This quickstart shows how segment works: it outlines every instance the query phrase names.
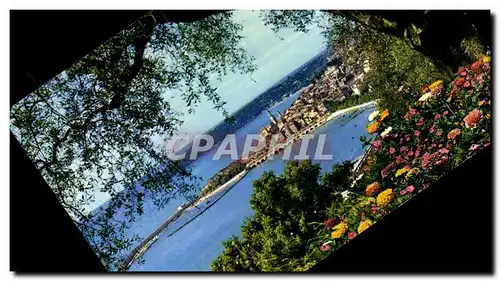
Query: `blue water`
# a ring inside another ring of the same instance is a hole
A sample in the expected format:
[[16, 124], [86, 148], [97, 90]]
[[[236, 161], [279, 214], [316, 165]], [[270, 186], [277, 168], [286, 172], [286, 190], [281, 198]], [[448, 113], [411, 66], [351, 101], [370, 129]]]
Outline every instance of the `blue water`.
[[[252, 216], [253, 212], [249, 203], [252, 192], [252, 181], [260, 177], [263, 172], [271, 170], [278, 174], [282, 173], [287, 161], [277, 156], [274, 160], [269, 160], [252, 170], [237, 184], [214, 205], [201, 215], [172, 235], [170, 235], [186, 221], [196, 215], [199, 211], [194, 209], [184, 215], [164, 233], [157, 240], [143, 256], [144, 263], [140, 264], [136, 262], [131, 266], [130, 271], [209, 271], [211, 262], [223, 251], [222, 242], [234, 235], [240, 236], [240, 226], [245, 217]], [[333, 154], [333, 160], [313, 161], [320, 164], [324, 171], [329, 171], [334, 164], [360, 157], [363, 152], [359, 137], [367, 135], [365, 128], [368, 122], [367, 118], [374, 108], [370, 108], [342, 116], [333, 120], [316, 130], [315, 134], [326, 134], [326, 143], [323, 150], [323, 154]], [[226, 166], [232, 161], [229, 156], [223, 157], [219, 160], [211, 160], [215, 150], [204, 155], [194, 162], [193, 172], [206, 180], [222, 168]], [[138, 232], [148, 234], [160, 224], [178, 206], [174, 203], [161, 211], [150, 210], [147, 218], [133, 228]], [[247, 133], [257, 133], [265, 125], [269, 124], [269, 118], [265, 112], [236, 133], [237, 145], [241, 146]], [[288, 108], [298, 96], [296, 93], [270, 110], [274, 113]], [[315, 154], [317, 136], [310, 141], [307, 152], [310, 157]], [[292, 145], [292, 157], [297, 154], [300, 149], [301, 141]]]

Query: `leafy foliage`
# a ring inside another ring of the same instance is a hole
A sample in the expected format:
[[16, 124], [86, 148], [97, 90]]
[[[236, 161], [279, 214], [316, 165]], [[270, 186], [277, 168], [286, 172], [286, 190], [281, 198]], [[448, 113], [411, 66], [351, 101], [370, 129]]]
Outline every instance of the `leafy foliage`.
[[[116, 268], [120, 252], [126, 251], [138, 237], [129, 238], [126, 234], [127, 225], [143, 213], [143, 199], [149, 195], [160, 208], [173, 197], [197, 191], [196, 178], [181, 163], [169, 160], [165, 148], [158, 146], [154, 139], [169, 138], [181, 123], [181, 116], [172, 110], [163, 96], [165, 91], [179, 91], [189, 111], [193, 112], [202, 97], [213, 103], [215, 108], [228, 116], [212, 82], [223, 77], [228, 71], [251, 72], [255, 67], [252, 63], [253, 58], [239, 45], [241, 26], [232, 20], [232, 13], [220, 13], [197, 22], [187, 23], [174, 23], [163, 21], [150, 15], [143, 18], [107, 42], [14, 106], [11, 112], [11, 128], [59, 200], [72, 216], [100, 258], [108, 269]], [[112, 198], [99, 211], [91, 212], [88, 208], [95, 200], [96, 192], [108, 194]], [[116, 213], [123, 213], [126, 218], [119, 217]]]

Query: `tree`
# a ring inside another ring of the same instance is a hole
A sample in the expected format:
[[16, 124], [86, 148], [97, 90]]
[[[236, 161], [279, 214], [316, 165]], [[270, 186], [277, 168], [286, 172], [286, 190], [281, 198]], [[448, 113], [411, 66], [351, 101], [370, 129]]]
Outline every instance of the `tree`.
[[[229, 71], [247, 73], [254, 70], [253, 58], [239, 45], [241, 26], [232, 20], [232, 12], [214, 15], [202, 20], [190, 23], [179, 23], [169, 22], [159, 13], [151, 13], [139, 20], [14, 106], [11, 112], [11, 128], [59, 200], [71, 215], [105, 265], [109, 269], [116, 268], [120, 254], [127, 250], [138, 237], [127, 237], [125, 233], [128, 224], [141, 214], [144, 197], [150, 196], [160, 208], [176, 195], [188, 196], [189, 192], [197, 191], [196, 177], [180, 162], [168, 160], [166, 149], [155, 144], [154, 138], [169, 138], [181, 123], [180, 115], [174, 112], [162, 95], [166, 90], [180, 90], [189, 112], [193, 112], [203, 96], [227, 117], [228, 115], [212, 81], [220, 79]], [[87, 207], [93, 202], [97, 191], [107, 194], [112, 198], [97, 211], [93, 212]], [[115, 215], [122, 212], [126, 218], [119, 218]]]
[[326, 255], [318, 250], [319, 245], [315, 242], [318, 232], [322, 228], [323, 220], [333, 205], [341, 205], [342, 197], [334, 188], [324, 182], [337, 182], [338, 184], [349, 181], [345, 172], [349, 165], [343, 164], [334, 166], [331, 173], [327, 173], [322, 177], [336, 180], [320, 182], [320, 166], [306, 159], [305, 161], [289, 161], [282, 175], [276, 175], [271, 172], [264, 173], [258, 180], [254, 181], [254, 191], [251, 198], [251, 206], [255, 212], [253, 217], [245, 219], [241, 228], [241, 238], [233, 237], [223, 243], [225, 250], [212, 264], [212, 270], [217, 271], [274, 271], [287, 272], [304, 270]]

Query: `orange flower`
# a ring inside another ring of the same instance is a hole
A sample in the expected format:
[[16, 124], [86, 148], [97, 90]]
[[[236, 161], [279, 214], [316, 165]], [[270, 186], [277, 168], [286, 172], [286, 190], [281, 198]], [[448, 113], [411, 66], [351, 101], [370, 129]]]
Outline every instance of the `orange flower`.
[[389, 111], [390, 110], [386, 109], [380, 114], [378, 121], [379, 119], [379, 122], [381, 122], [386, 118], [389, 116]]
[[372, 123], [367, 126], [367, 131], [369, 134], [373, 134], [374, 133], [379, 129], [380, 125], [381, 124], [377, 121], [376, 121]]
[[483, 117], [481, 112], [480, 112], [477, 108], [472, 111], [464, 118], [465, 126], [468, 128], [472, 128], [476, 126], [476, 125], [482, 118]]
[[480, 71], [480, 66], [481, 68], [482, 63], [481, 61], [477, 61], [473, 63], [470, 68], [472, 68], [470, 69], [477, 73]]
[[461, 132], [462, 131], [458, 128], [452, 130], [448, 133], [447, 138], [451, 140], [456, 138]]
[[426, 93], [430, 91], [429, 87], [426, 85], [425, 85], [421, 87], [422, 94]]
[[365, 189], [365, 194], [368, 196], [372, 196], [380, 190], [380, 183], [376, 182], [373, 183], [367, 186], [366, 191]]
[[465, 79], [462, 77], [461, 77], [455, 81], [455, 83], [457, 86], [461, 86], [465, 83]]

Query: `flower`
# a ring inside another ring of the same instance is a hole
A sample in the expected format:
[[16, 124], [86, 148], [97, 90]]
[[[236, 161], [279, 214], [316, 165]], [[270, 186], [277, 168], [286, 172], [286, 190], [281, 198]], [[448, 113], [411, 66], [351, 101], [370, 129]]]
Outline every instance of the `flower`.
[[467, 128], [474, 128], [479, 122], [482, 118], [482, 114], [477, 108], [473, 110], [463, 119]]
[[351, 240], [357, 236], [357, 233], [353, 231], [354, 232], [349, 232], [348, 235], [348, 239]]
[[387, 129], [385, 130], [380, 134], [382, 138], [383, 137], [386, 136], [388, 134], [392, 131], [392, 127], [387, 127], [389, 128], [385, 128]]
[[482, 62], [485, 63], [490, 63], [491, 59], [489, 56], [483, 56], [481, 59]]
[[358, 227], [358, 232], [359, 234], [366, 230], [367, 229], [374, 224], [373, 223], [371, 220], [365, 220], [363, 221], [362, 221]]
[[396, 163], [399, 164], [403, 162], [404, 160], [404, 158], [400, 155], [398, 155], [395, 160]]
[[389, 152], [390, 154], [394, 154], [396, 151], [394, 147], [390, 147]]
[[369, 115], [368, 120], [371, 122], [372, 121], [378, 116], [380, 112], [377, 110], [373, 112]]
[[477, 73], [479, 72], [480, 68], [482, 65], [482, 61], [477, 61], [475, 62], [470, 66], [471, 70], [472, 70]]
[[491, 118], [491, 114], [489, 112], [487, 115], [486, 113], [486, 118], [489, 119]]
[[433, 93], [429, 92], [425, 94], [420, 97], [419, 100], [420, 102], [424, 102], [428, 100], [428, 99], [432, 97], [432, 94]]
[[334, 239], [342, 237], [344, 235], [348, 228], [347, 223], [344, 221], [336, 225], [333, 229], [334, 230], [331, 234], [332, 239]]
[[413, 157], [414, 156], [414, 152], [410, 150], [407, 154], [408, 157]]
[[389, 111], [390, 110], [386, 109], [380, 114], [379, 118], [379, 122], [381, 122], [389, 116]]
[[404, 189], [400, 191], [400, 195], [403, 196], [407, 194], [413, 193], [415, 191], [415, 187], [412, 185], [409, 186]]
[[441, 118], [441, 115], [438, 113], [436, 113], [434, 120], [437, 120]]
[[323, 251], [329, 251], [327, 250], [331, 249], [331, 245], [329, 244], [333, 241], [329, 241], [324, 243], [320, 246], [320, 250]]
[[370, 209], [372, 210], [372, 214], [376, 214], [376, 213], [379, 209], [379, 207], [378, 206], [374, 206]]
[[469, 151], [476, 152], [480, 150], [480, 145], [476, 144], [472, 144], [470, 148], [469, 147]]
[[371, 143], [374, 148], [378, 148], [380, 146], [381, 142], [380, 140], [374, 140], [376, 141], [372, 141]]
[[409, 168], [405, 166], [406, 167], [404, 167], [400, 169], [396, 172], [395, 176], [398, 177], [404, 174], [410, 170]]
[[444, 111], [443, 114], [445, 116], [447, 116], [449, 113], [449, 111]]
[[465, 82], [465, 78], [461, 77], [455, 81], [455, 85], [458, 86], [462, 86]]
[[407, 179], [409, 179], [412, 175], [416, 174], [415, 175], [419, 173], [419, 169], [417, 168], [413, 168], [409, 170], [405, 177]]
[[414, 135], [418, 137], [421, 133], [421, 131], [417, 130], [414, 132]]
[[373, 183], [367, 186], [366, 191], [365, 189], [365, 194], [368, 196], [372, 196], [380, 190], [380, 183], [376, 182]]
[[[463, 86], [465, 87], [463, 88], [469, 88], [471, 85], [469, 81], [466, 81]], [[469, 95], [470, 94], [473, 92], [469, 91]]]
[[394, 198], [393, 191], [392, 189], [386, 189], [386, 190], [382, 192], [377, 196], [376, 201], [376, 202], [379, 207], [383, 207], [388, 205], [389, 203], [393, 201]]
[[440, 128], [436, 133], [437, 136], [441, 136], [442, 135], [442, 131]]
[[421, 126], [425, 123], [425, 119], [424, 118], [420, 118], [418, 122], [416, 124], [417, 126]]
[[415, 108], [410, 108], [408, 113], [409, 113], [410, 116], [412, 116], [416, 114], [417, 112]]
[[483, 106], [486, 102], [484, 100], [480, 100], [479, 102], [478, 100], [478, 105], [481, 106]]
[[373, 134], [374, 133], [379, 129], [380, 125], [381, 124], [377, 121], [376, 121], [372, 123], [367, 126], [367, 131], [369, 134]]
[[461, 130], [458, 128], [456, 128], [452, 130], [448, 133], [447, 138], [451, 140], [456, 138], [459, 134], [460, 136]]
[[335, 219], [331, 218], [329, 219], [324, 221], [324, 223], [325, 229], [329, 229], [332, 228], [335, 222]]
[[435, 88], [439, 86], [444, 82], [442, 80], [438, 80], [436, 81], [429, 86], [430, 90], [431, 89]]

